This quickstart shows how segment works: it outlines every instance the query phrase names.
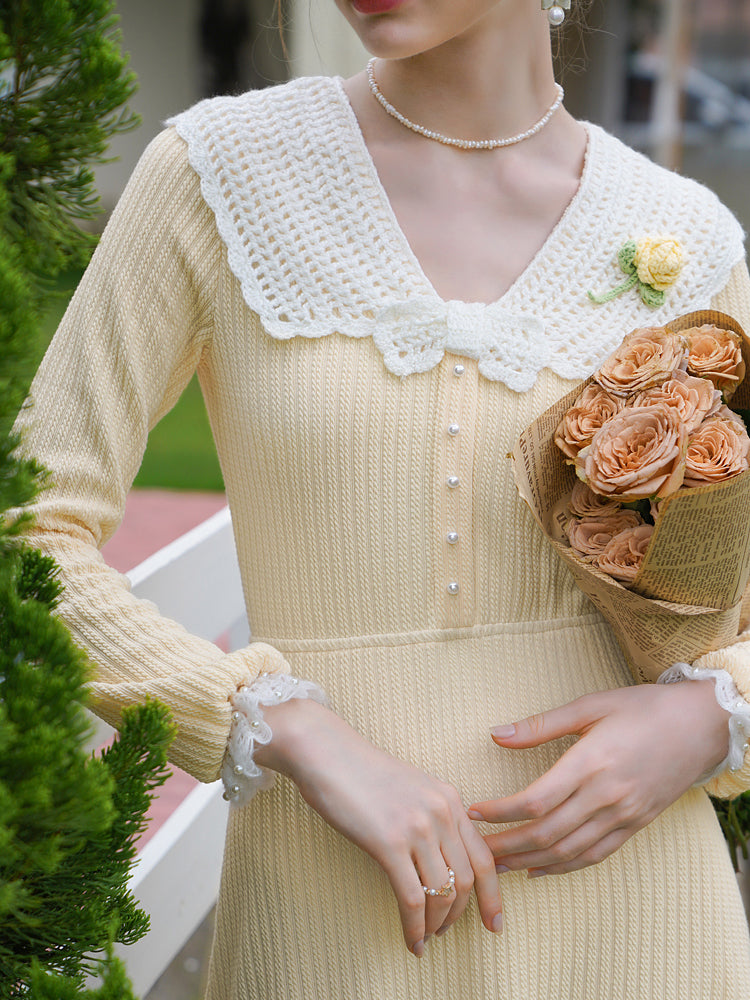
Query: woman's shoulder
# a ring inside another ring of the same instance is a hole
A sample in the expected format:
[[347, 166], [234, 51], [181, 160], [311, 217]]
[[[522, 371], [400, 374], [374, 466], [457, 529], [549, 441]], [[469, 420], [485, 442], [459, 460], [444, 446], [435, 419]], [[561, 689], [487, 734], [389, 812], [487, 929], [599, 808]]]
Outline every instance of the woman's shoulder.
[[609, 192], [611, 209], [621, 218], [641, 219], [641, 228], [664, 231], [668, 229], [710, 238], [721, 233], [735, 245], [742, 245], [744, 238], [742, 227], [730, 209], [724, 205], [714, 191], [696, 180], [665, 168], [598, 126], [587, 123], [591, 144], [590, 154], [596, 159], [592, 166], [593, 186]]
[[205, 99], [167, 120], [166, 125], [175, 127], [178, 133], [199, 129], [203, 131], [222, 131], [235, 128], [247, 128], [260, 133], [290, 131], [290, 135], [304, 131], [319, 123], [323, 124], [342, 93], [340, 78], [318, 76], [297, 78], [285, 83], [249, 91], [238, 95], [220, 96]]

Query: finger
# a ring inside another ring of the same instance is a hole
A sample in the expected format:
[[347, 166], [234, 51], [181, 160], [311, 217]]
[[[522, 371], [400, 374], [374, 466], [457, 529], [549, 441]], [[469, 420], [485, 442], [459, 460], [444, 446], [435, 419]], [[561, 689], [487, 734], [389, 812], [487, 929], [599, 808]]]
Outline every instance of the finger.
[[529, 877], [535, 877], [545, 875], [565, 874], [591, 866], [599, 863], [614, 853], [627, 841], [634, 831], [625, 829], [617, 829], [591, 846], [575, 858], [559, 864], [546, 864], [542, 867], [532, 867], [529, 871]]
[[590, 753], [585, 741], [580, 741], [567, 750], [550, 769], [524, 789], [514, 795], [472, 804], [468, 810], [469, 818], [497, 823], [517, 822], [542, 818], [565, 801], [596, 774], [606, 774], [608, 764], [604, 758]]
[[502, 798], [475, 803], [469, 807], [468, 816], [472, 819], [495, 823], [506, 823], [537, 819], [547, 815], [574, 794], [580, 784], [580, 776], [572, 772], [568, 775], [557, 770], [562, 758], [540, 778], [519, 792]]
[[[441, 927], [456, 899], [455, 871], [447, 862], [442, 852], [425, 850], [414, 854], [414, 863], [421, 883], [420, 887], [423, 894], [425, 937], [432, 935]], [[469, 892], [464, 891], [464, 905]]]
[[492, 932], [499, 932], [502, 928], [502, 902], [494, 860], [490, 849], [474, 826], [468, 820], [461, 823], [460, 831], [473, 872], [474, 883], [480, 914], [485, 927]]
[[611, 814], [599, 817], [584, 824], [570, 835], [544, 849], [500, 856], [497, 860], [500, 865], [511, 870], [542, 868], [547, 871], [550, 867], [564, 865], [586, 852], [615, 831], [621, 828]]
[[425, 896], [418, 874], [410, 857], [406, 856], [395, 859], [390, 859], [391, 863], [382, 865], [387, 874], [397, 901], [405, 941], [408, 949], [420, 958], [424, 950], [425, 924]]
[[[450, 906], [441, 923], [435, 933], [441, 933], [447, 930], [456, 921], [466, 908], [474, 881], [474, 875], [465, 846], [460, 838], [456, 838], [455, 842], [448, 846], [441, 849], [448, 865], [455, 875], [454, 892], [448, 900]], [[494, 872], [494, 861], [492, 867]]]
[[497, 726], [491, 732], [492, 738], [498, 744], [515, 748], [528, 748], [540, 745], [567, 735], [581, 733], [600, 718], [603, 713], [602, 697], [598, 695], [587, 695], [560, 707], [522, 719], [508, 726]]
[[602, 803], [601, 799], [589, 787], [578, 790], [565, 801], [540, 819], [521, 824], [496, 834], [489, 834], [484, 839], [496, 860], [502, 860], [507, 856], [545, 849], [569, 836], [586, 823], [597, 817], [610, 807], [610, 802]]

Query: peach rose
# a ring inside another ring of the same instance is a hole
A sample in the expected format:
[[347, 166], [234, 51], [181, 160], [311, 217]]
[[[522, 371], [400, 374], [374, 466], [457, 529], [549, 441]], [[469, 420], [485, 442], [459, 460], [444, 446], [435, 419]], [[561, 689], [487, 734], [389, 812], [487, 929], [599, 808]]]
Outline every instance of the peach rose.
[[625, 583], [632, 583], [641, 565], [654, 530], [654, 526], [643, 524], [633, 528], [627, 528], [614, 536], [597, 560], [597, 565], [599, 569], [616, 579]]
[[684, 253], [681, 243], [673, 237], [646, 237], [638, 241], [633, 261], [640, 281], [659, 291], [665, 291], [675, 283], [681, 272], [684, 262]]
[[577, 479], [573, 487], [568, 506], [572, 516], [578, 518], [586, 518], [591, 517], [595, 518], [613, 513], [622, 509], [622, 504], [617, 500], [602, 496], [593, 492], [587, 484]]
[[735, 422], [744, 430], [746, 430], [746, 426], [742, 417], [737, 413], [733, 411], [726, 405], [722, 405], [716, 409], [716, 413], [710, 413], [707, 419], [715, 418], [725, 420], [730, 420]]
[[590, 443], [597, 430], [611, 417], [622, 409], [622, 402], [597, 384], [590, 384], [583, 391], [573, 406], [569, 408], [555, 433], [555, 443], [569, 460], [574, 460], [579, 451]]
[[690, 434], [704, 421], [704, 419], [716, 412], [721, 404], [721, 395], [710, 380], [692, 377], [681, 371], [676, 371], [669, 380], [658, 386], [654, 386], [639, 393], [633, 398], [629, 400], [627, 405], [635, 407], [649, 406], [659, 402], [675, 408]]
[[604, 363], [594, 377], [595, 381], [615, 396], [624, 397], [661, 383], [671, 377], [672, 373], [681, 368], [686, 357], [686, 344], [681, 335], [670, 332], [661, 327], [637, 329], [626, 336], [620, 346]]
[[622, 509], [611, 514], [579, 520], [575, 518], [568, 522], [565, 529], [571, 548], [587, 562], [594, 561], [604, 550], [614, 536], [628, 528], [633, 528], [642, 523], [642, 519], [636, 511]]
[[595, 435], [590, 445], [579, 453], [576, 459], [576, 474], [596, 492], [625, 501], [654, 497], [663, 498], [675, 492], [682, 484], [684, 472], [688, 433], [675, 408], [661, 403], [648, 407], [626, 408], [607, 422]]
[[750, 468], [750, 440], [744, 427], [734, 419], [725, 419], [713, 418], [701, 425], [690, 437], [687, 451], [684, 483], [686, 487], [695, 487], [727, 480]]
[[726, 400], [731, 395], [745, 376], [745, 364], [742, 357], [741, 340], [738, 334], [708, 324], [682, 331], [688, 342], [688, 371], [695, 375], [709, 379], [719, 390], [723, 391]]

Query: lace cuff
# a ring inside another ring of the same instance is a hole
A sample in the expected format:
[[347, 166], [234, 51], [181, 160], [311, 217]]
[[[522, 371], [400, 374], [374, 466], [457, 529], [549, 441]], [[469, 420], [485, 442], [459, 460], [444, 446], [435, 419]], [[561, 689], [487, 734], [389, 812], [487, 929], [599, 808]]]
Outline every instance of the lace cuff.
[[697, 680], [712, 679], [715, 683], [715, 693], [718, 704], [730, 714], [728, 722], [729, 734], [728, 756], [713, 770], [699, 779], [696, 785], [702, 785], [728, 769], [732, 772], [738, 771], [742, 768], [750, 734], [750, 704], [739, 694], [732, 677], [727, 671], [720, 669], [701, 669], [680, 661], [659, 676], [657, 683], [673, 683], [685, 680]]
[[223, 797], [237, 807], [247, 804], [257, 791], [272, 787], [275, 773], [256, 764], [253, 757], [256, 744], [265, 745], [271, 741], [273, 731], [263, 717], [262, 707], [283, 703], [293, 698], [310, 698], [324, 705], [328, 704], [326, 695], [316, 683], [283, 674], [274, 674], [265, 672], [253, 681], [242, 685], [230, 699], [233, 708], [231, 729], [221, 774], [225, 789]]

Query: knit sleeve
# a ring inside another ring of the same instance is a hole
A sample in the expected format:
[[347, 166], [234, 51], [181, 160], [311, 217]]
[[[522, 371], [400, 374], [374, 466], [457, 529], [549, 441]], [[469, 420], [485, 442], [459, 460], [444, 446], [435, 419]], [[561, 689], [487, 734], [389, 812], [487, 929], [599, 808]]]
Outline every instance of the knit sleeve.
[[169, 707], [179, 730], [170, 755], [175, 763], [205, 782], [218, 778], [230, 728], [230, 698], [240, 684], [265, 673], [289, 671], [280, 653], [259, 642], [228, 655], [159, 614], [153, 603], [134, 599], [125, 578], [106, 565], [98, 552], [122, 519], [126, 494], [139, 467], [150, 428], [174, 405], [195, 370], [212, 335], [213, 293], [222, 247], [211, 213], [201, 197], [198, 178], [189, 166], [183, 141], [170, 129], [148, 147], [127, 187], [32, 384], [31, 394], [17, 421], [24, 454], [37, 457], [48, 470], [50, 483], [31, 508], [36, 520], [28, 541], [53, 557], [60, 566], [65, 590], [58, 612], [94, 664], [93, 692], [96, 712], [116, 727], [123, 708], [153, 695]]
[[[738, 635], [737, 641], [732, 645], [700, 657], [694, 662], [693, 666], [704, 670], [725, 670], [731, 676], [739, 693], [746, 701], [750, 702], [750, 629]], [[737, 319], [746, 331], [750, 332], [750, 276], [744, 262], [734, 268], [727, 286], [712, 299], [712, 308], [726, 313]], [[706, 784], [706, 790], [713, 795], [725, 798], [733, 798], [750, 788], [750, 754], [746, 752], [743, 766], [737, 771], [726, 770]]]

